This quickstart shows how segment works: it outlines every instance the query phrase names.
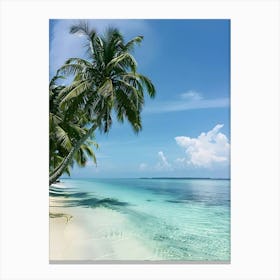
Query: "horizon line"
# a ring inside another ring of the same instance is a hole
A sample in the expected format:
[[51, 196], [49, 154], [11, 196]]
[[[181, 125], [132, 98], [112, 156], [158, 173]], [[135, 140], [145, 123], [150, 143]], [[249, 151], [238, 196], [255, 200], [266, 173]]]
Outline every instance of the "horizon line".
[[214, 177], [63, 177], [58, 179], [200, 179], [217, 180], [229, 180], [232, 178]]

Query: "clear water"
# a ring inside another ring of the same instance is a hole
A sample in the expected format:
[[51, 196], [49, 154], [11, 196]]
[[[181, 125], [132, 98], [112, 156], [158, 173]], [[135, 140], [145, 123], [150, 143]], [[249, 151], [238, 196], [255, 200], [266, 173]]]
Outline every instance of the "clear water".
[[[230, 180], [196, 179], [81, 179], [77, 180], [69, 179], [63, 179], [64, 186], [71, 188], [73, 196], [69, 206], [92, 207], [109, 207], [125, 215], [130, 225], [123, 230], [139, 238], [152, 249], [155, 255], [163, 260], [200, 261], [230, 261]], [[54, 190], [53, 194], [60, 195], [59, 191]]]

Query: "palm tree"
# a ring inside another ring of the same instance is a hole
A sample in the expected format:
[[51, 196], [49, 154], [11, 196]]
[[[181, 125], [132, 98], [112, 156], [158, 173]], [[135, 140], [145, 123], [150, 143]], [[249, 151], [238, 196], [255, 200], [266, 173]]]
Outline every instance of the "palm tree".
[[61, 90], [60, 95], [61, 100], [59, 107], [64, 111], [68, 113], [68, 120], [75, 118], [77, 111], [84, 113], [78, 115], [81, 117], [81, 121], [88, 129], [75, 144], [56, 170], [51, 175], [49, 181], [50, 184], [56, 180], [62, 174], [69, 164], [79, 148], [90, 136], [97, 128], [104, 132], [108, 132], [112, 124], [112, 112], [115, 111], [118, 121], [123, 122], [126, 118], [136, 133], [142, 129], [141, 118], [141, 113], [144, 103], [144, 92], [146, 91], [151, 98], [155, 97], [155, 89], [150, 79], [141, 74], [137, 73], [137, 64], [131, 53], [134, 50], [135, 44], [140, 44], [143, 39], [143, 36], [138, 36], [125, 43], [123, 36], [117, 28], [109, 28], [103, 36], [98, 36], [94, 30], [90, 30], [85, 22], [71, 27], [70, 33], [75, 34], [84, 35], [87, 40], [87, 52], [89, 60], [78, 58], [70, 58], [65, 63], [58, 71], [58, 75], [74, 75], [73, 83]]
[[[49, 167], [50, 173], [54, 172], [59, 166], [70, 151], [73, 146], [77, 140], [81, 138], [81, 136], [87, 132], [87, 128], [82, 128], [77, 121], [75, 123], [73, 118], [71, 122], [67, 119], [67, 114], [60, 109], [59, 105], [60, 101], [59, 99], [60, 93], [65, 87], [56, 85], [56, 80], [63, 77], [59, 76], [55, 76], [50, 82], [49, 91], [50, 113], [49, 111]], [[85, 166], [89, 157], [96, 163], [96, 158], [91, 146], [98, 147], [96, 143], [88, 139], [84, 144], [80, 146], [79, 150], [74, 155], [73, 159], [64, 171], [70, 176], [70, 171], [69, 166], [73, 166], [74, 161], [80, 166]]]

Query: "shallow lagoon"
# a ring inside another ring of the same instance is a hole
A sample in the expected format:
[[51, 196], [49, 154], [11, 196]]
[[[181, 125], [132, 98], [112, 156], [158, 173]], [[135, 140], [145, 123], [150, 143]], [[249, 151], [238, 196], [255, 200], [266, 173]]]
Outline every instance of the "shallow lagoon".
[[[109, 239], [118, 236], [123, 238], [132, 237], [138, 240], [152, 252], [152, 259], [163, 260], [194, 261], [230, 261], [230, 180], [198, 179], [75, 179], [63, 179], [60, 187], [51, 189], [50, 195], [54, 197], [67, 197], [67, 202], [64, 207], [79, 207], [91, 209], [106, 208], [117, 212], [125, 218], [120, 227], [113, 227], [110, 232], [104, 232], [104, 237]], [[91, 220], [94, 224], [94, 214]]]

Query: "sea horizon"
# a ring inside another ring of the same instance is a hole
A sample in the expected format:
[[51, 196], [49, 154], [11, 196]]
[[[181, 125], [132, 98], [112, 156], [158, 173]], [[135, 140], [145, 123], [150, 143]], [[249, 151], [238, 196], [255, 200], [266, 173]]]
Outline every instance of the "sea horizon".
[[60, 180], [69, 179], [77, 180], [79, 179], [83, 180], [81, 179], [166, 179], [175, 180], [180, 179], [185, 180], [189, 179], [194, 180], [198, 179], [205, 180], [231, 180], [231, 178], [213, 177], [164, 177], [153, 176], [149, 177], [61, 177]]

